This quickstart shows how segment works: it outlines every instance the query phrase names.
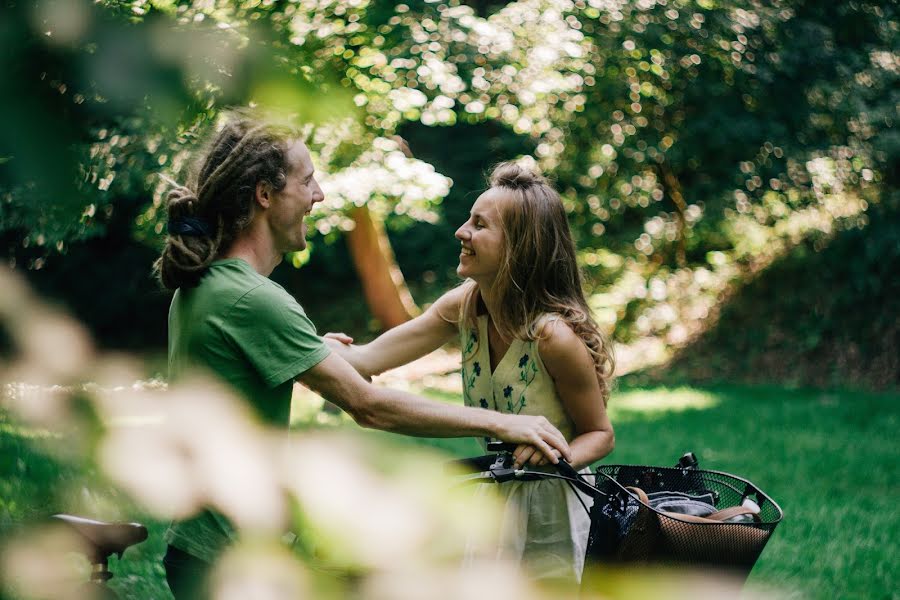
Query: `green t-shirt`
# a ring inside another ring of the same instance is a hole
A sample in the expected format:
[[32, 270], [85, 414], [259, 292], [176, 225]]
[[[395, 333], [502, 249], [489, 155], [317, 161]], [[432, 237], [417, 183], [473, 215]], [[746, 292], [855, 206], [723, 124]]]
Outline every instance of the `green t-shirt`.
[[[171, 304], [168, 323], [169, 341], [168, 347], [170, 380], [177, 380], [193, 367], [199, 367], [221, 378], [245, 397], [261, 420], [269, 425], [288, 427], [293, 379], [322, 361], [330, 352], [299, 304], [282, 287], [258, 273], [242, 259], [227, 259], [213, 263], [196, 288], [177, 290]], [[234, 529], [222, 515], [206, 510], [190, 520], [173, 523], [166, 533], [166, 541], [184, 551], [208, 561], [213, 561], [224, 546], [235, 538]]]

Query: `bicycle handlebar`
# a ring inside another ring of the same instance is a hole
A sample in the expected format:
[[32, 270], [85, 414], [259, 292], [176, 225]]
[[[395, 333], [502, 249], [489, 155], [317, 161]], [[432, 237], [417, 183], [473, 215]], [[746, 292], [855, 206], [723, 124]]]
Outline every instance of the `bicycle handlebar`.
[[[509, 481], [531, 481], [543, 479], [562, 479], [592, 497], [609, 495], [585, 480], [582, 474], [564, 459], [560, 458], [554, 466], [557, 473], [513, 468], [514, 460], [512, 453], [518, 445], [506, 442], [492, 441], [487, 443], [487, 451], [495, 453], [453, 461], [449, 464], [474, 473], [464, 477], [462, 483], [503, 483]], [[698, 469], [698, 462], [693, 452], [687, 452], [678, 461], [675, 468], [690, 469]]]
[[509, 481], [533, 481], [543, 479], [562, 479], [577, 487], [590, 496], [606, 495], [594, 486], [586, 482], [581, 474], [570, 464], [562, 458], [554, 466], [558, 472], [556, 473], [513, 468], [514, 460], [512, 453], [518, 444], [491, 441], [487, 445], [487, 450], [495, 453], [481, 456], [451, 461], [450, 466], [476, 473], [464, 477], [460, 484], [475, 483], [503, 483]]
[[[560, 474], [577, 480], [581, 480], [581, 476], [564, 458], [559, 458], [559, 461], [555, 465]], [[510, 453], [516, 449], [518, 445], [513, 443], [496, 441], [487, 442], [487, 450], [491, 452], [510, 452]]]

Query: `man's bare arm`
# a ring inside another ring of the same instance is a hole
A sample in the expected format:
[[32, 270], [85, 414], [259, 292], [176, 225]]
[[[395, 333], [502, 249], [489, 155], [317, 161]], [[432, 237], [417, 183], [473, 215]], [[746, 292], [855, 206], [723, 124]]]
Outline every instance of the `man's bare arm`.
[[555, 448], [565, 457], [570, 457], [568, 445], [561, 433], [543, 417], [510, 415], [482, 409], [459, 406], [430, 400], [396, 390], [374, 386], [365, 381], [354, 368], [339, 356], [333, 353], [316, 366], [300, 375], [300, 381], [350, 414], [361, 426], [411, 435], [434, 437], [490, 436], [504, 441], [533, 445], [551, 461], [556, 462]]

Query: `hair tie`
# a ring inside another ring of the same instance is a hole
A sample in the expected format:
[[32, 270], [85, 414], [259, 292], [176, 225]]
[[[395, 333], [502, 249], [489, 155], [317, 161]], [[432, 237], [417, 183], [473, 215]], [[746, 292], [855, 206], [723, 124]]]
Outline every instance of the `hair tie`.
[[173, 235], [191, 236], [202, 237], [202, 236], [211, 237], [211, 228], [208, 223], [198, 218], [192, 217], [181, 217], [168, 220], [167, 229], [168, 234]]

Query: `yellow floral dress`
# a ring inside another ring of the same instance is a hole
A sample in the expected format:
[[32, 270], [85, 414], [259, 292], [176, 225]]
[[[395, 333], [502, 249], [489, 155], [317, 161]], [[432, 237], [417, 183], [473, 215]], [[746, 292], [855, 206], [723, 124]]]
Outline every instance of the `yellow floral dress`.
[[[500, 546], [489, 551], [494, 556], [486, 556], [483, 551], [470, 551], [466, 559], [468, 563], [491, 558], [519, 563], [529, 575], [537, 579], [580, 581], [590, 524], [590, 520], [579, 498], [590, 508], [590, 497], [572, 490], [563, 480], [545, 480], [482, 485], [476, 494], [497, 494], [503, 504]], [[463, 392], [466, 405], [513, 414], [544, 416], [571, 442], [576, 427], [567, 414], [557, 394], [554, 383], [543, 364], [538, 349], [538, 341], [514, 340], [492, 374], [488, 338], [488, 318], [484, 315], [477, 318], [477, 329], [461, 324], [462, 370]], [[483, 445], [489, 440], [480, 440]]]

